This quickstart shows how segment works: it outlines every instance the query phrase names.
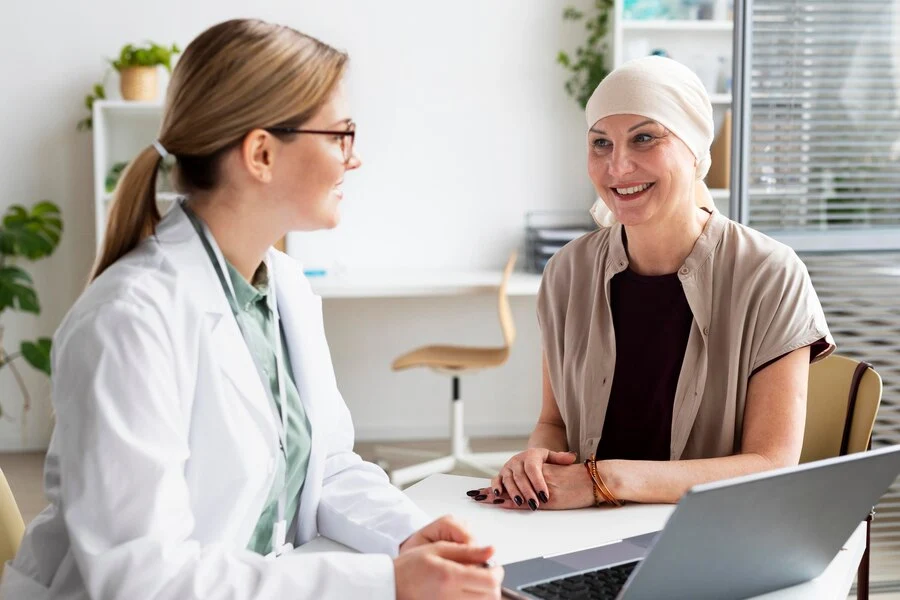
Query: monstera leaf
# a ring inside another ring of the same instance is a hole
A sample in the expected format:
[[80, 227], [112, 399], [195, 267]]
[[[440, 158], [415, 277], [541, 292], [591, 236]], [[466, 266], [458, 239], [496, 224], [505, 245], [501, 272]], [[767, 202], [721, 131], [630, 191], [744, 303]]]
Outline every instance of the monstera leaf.
[[21, 353], [24, 359], [36, 369], [45, 373], [49, 377], [51, 374], [51, 365], [50, 354], [52, 342], [50, 338], [40, 338], [35, 342], [22, 342], [21, 347]]
[[32, 280], [29, 274], [21, 268], [16, 266], [0, 267], [0, 312], [8, 308], [39, 314], [40, 307], [36, 292], [32, 285]]
[[30, 212], [21, 205], [12, 205], [4, 216], [0, 233], [0, 254], [8, 256], [21, 256], [34, 260], [50, 255], [56, 248], [59, 243], [63, 227], [61, 215], [59, 207], [53, 203], [44, 201], [36, 204]]

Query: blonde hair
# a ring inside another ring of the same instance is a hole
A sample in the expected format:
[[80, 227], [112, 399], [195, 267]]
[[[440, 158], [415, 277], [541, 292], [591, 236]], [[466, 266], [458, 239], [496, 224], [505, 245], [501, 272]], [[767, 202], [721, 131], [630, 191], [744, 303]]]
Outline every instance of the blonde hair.
[[[240, 144], [248, 132], [256, 128], [297, 127], [309, 119], [325, 104], [344, 73], [348, 59], [346, 54], [294, 29], [257, 20], [240, 19], [223, 22], [207, 29], [190, 43], [175, 68], [168, 89], [158, 141], [176, 160], [174, 175], [177, 188], [183, 192], [212, 189], [218, 184], [220, 159], [226, 152]], [[150, 143], [130, 163], [117, 187], [108, 220], [102, 248], [91, 276], [91, 281], [154, 232], [160, 216], [156, 203], [156, 178], [162, 157]]]

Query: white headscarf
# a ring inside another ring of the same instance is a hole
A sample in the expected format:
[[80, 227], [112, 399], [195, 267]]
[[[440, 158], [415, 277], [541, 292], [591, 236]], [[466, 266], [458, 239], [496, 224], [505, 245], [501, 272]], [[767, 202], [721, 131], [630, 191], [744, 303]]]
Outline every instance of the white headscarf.
[[[657, 56], [650, 56], [629, 61], [613, 71], [597, 86], [586, 106], [586, 118], [588, 128], [607, 116], [622, 114], [633, 114], [655, 120], [684, 142], [697, 159], [696, 184], [697, 205], [713, 208], [714, 204], [706, 184], [702, 181], [708, 172], [711, 163], [710, 148], [714, 138], [714, 125], [712, 104], [702, 82], [690, 69], [673, 59]], [[614, 216], [599, 197], [590, 211], [598, 225], [608, 227], [615, 223]]]

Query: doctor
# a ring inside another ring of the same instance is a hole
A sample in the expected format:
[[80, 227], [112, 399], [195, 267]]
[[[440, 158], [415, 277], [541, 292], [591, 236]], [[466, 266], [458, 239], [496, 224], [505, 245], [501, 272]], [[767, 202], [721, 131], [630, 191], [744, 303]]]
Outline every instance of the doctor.
[[[348, 56], [292, 29], [252, 20], [234, 20], [211, 27], [188, 46], [171, 79], [159, 139], [133, 159], [120, 184], [91, 284], [66, 317], [55, 337], [53, 398], [57, 421], [46, 463], [45, 484], [50, 505], [29, 527], [16, 559], [6, 566], [0, 596], [11, 599], [197, 599], [498, 598], [502, 568], [483, 568], [493, 549], [472, 546], [468, 532], [448, 518], [431, 523], [378, 469], [354, 454], [351, 417], [338, 391], [323, 330], [321, 299], [312, 293], [298, 263], [269, 247], [288, 232], [335, 227], [344, 173], [361, 165], [353, 151], [354, 133], [341, 82]], [[161, 220], [154, 201], [158, 164], [173, 155], [177, 185], [188, 197]], [[297, 554], [290, 551], [321, 534], [364, 553]]]

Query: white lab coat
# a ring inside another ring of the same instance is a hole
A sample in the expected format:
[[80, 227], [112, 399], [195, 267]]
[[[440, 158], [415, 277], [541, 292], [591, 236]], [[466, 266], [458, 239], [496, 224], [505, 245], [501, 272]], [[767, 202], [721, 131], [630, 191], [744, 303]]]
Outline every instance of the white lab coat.
[[262, 384], [201, 241], [183, 211], [176, 206], [162, 222], [156, 234], [101, 275], [74, 305], [56, 334], [53, 355], [53, 398], [57, 421], [47, 458], [44, 481], [50, 505], [28, 528], [17, 557], [5, 567], [0, 597], [10, 600], [78, 600], [305, 599], [394, 598], [393, 562], [399, 543], [430, 520], [390, 483], [382, 470], [354, 454], [351, 417], [337, 388], [323, 327], [321, 298], [313, 294], [298, 263], [273, 249], [266, 256], [276, 282], [277, 299], [297, 386], [311, 425], [311, 456], [291, 539], [299, 546], [320, 534], [369, 554], [286, 554], [270, 560], [245, 549], [272, 486], [278, 441], [274, 416]]

